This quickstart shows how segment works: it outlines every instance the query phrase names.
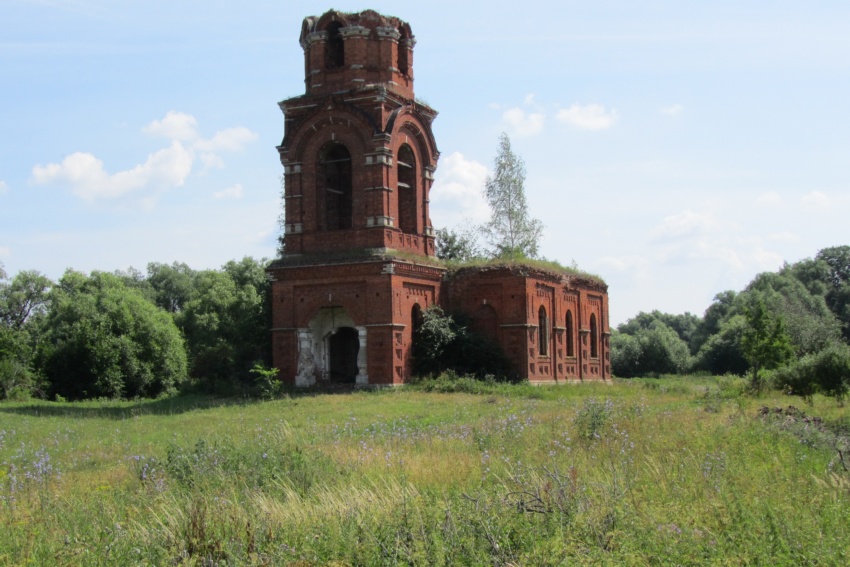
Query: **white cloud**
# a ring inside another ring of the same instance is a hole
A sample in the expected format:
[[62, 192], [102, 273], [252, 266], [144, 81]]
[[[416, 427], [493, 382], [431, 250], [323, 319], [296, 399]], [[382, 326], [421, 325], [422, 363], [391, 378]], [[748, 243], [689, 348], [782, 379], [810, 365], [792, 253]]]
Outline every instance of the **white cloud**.
[[189, 141], [195, 141], [199, 136], [197, 129], [197, 120], [191, 115], [170, 110], [162, 120], [155, 120], [143, 128], [143, 132], [158, 136], [165, 137], [172, 140]]
[[242, 198], [244, 193], [243, 188], [241, 184], [236, 184], [221, 191], [215, 192], [212, 197], [217, 200], [222, 199], [238, 199]]
[[665, 217], [662, 223], [651, 231], [651, 235], [657, 239], [673, 239], [691, 236], [708, 232], [715, 230], [720, 225], [712, 215], [695, 213], [689, 209], [680, 213]]
[[257, 134], [244, 127], [237, 127], [229, 128], [216, 132], [212, 138], [206, 139], [201, 137], [197, 129], [197, 121], [195, 117], [185, 113], [170, 110], [162, 120], [155, 120], [143, 128], [143, 132], [184, 142], [190, 142], [193, 148], [204, 152], [227, 151], [239, 151], [248, 143], [258, 138]]
[[88, 201], [92, 201], [98, 198], [116, 198], [130, 192], [146, 188], [159, 191], [183, 185], [192, 168], [193, 156], [180, 142], [175, 140], [170, 146], [149, 155], [144, 164], [138, 165], [133, 168], [110, 175], [104, 168], [103, 162], [90, 153], [77, 152], [68, 156], [59, 164], [37, 165], [32, 170], [32, 182], [39, 184], [61, 183], [69, 185], [74, 194]]
[[771, 191], [763, 194], [758, 197], [757, 202], [764, 205], [777, 206], [784, 204], [783, 198], [776, 192]]
[[679, 116], [683, 112], [684, 108], [682, 105], [677, 103], [672, 105], [659, 108], [659, 112], [666, 115], [671, 116]]
[[830, 198], [824, 193], [818, 191], [814, 191], [805, 195], [801, 198], [801, 202], [804, 206], [815, 209], [827, 209], [831, 204]]
[[[199, 135], [197, 120], [193, 116], [182, 112], [170, 111], [160, 120], [155, 120], [143, 128], [143, 132], [171, 139], [171, 145], [149, 155], [145, 162], [130, 169], [111, 174], [106, 171], [102, 161], [91, 153], [77, 152], [66, 157], [62, 162], [33, 167], [31, 182], [38, 184], [62, 183], [70, 186], [72, 193], [88, 201], [101, 198], [114, 199], [132, 192], [142, 192], [141, 201], [147, 207], [152, 207], [162, 191], [182, 186], [193, 168], [196, 152], [205, 169], [224, 168], [224, 161], [217, 152], [233, 152], [242, 150], [244, 146], [259, 136], [245, 127], [228, 128], [217, 132], [208, 140]], [[231, 198], [238, 195], [226, 194]]]
[[216, 154], [210, 153], [201, 153], [199, 157], [205, 169], [220, 169], [224, 168], [225, 164], [223, 158]]
[[544, 115], [539, 113], [527, 113], [519, 107], [507, 109], [502, 115], [503, 121], [511, 132], [516, 135], [522, 137], [530, 136], [538, 133], [543, 130], [544, 120]]
[[561, 122], [586, 130], [600, 130], [610, 128], [617, 122], [619, 117], [615, 109], [607, 110], [603, 105], [597, 104], [592, 104], [584, 105], [574, 104], [567, 109], [560, 109], [555, 117]]
[[5, 246], [0, 246], [0, 257], [4, 257], [7, 258], [12, 256], [12, 254], [11, 249]]
[[192, 145], [196, 149], [209, 152], [220, 151], [228, 151], [232, 152], [239, 151], [248, 143], [258, 138], [258, 135], [245, 127], [235, 127], [219, 131], [210, 139], [199, 139]]
[[473, 160], [468, 160], [458, 151], [441, 159], [441, 164], [434, 184], [430, 193], [430, 209], [432, 221], [436, 227], [456, 226], [466, 219], [473, 223], [483, 223], [489, 219], [490, 211], [483, 194], [483, 188], [488, 172], [487, 167]]
[[8, 187], [5, 181], [0, 180], [0, 195], [6, 194], [8, 191]]

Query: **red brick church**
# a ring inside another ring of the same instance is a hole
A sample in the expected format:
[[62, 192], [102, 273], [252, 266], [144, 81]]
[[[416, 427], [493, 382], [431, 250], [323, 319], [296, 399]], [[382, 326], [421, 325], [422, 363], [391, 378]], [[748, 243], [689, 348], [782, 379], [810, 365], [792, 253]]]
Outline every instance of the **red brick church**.
[[330, 12], [304, 20], [299, 40], [305, 55], [305, 94], [278, 103], [285, 116], [285, 135], [278, 149], [285, 174], [285, 221], [284, 254], [267, 268], [272, 284], [273, 318], [273, 363], [286, 383], [305, 387], [324, 380], [365, 386], [402, 384], [411, 376], [414, 326], [427, 306], [440, 305], [449, 313], [462, 312], [471, 317], [473, 329], [498, 342], [520, 376], [532, 382], [547, 383], [610, 379], [607, 285], [594, 278], [520, 265], [497, 265], [462, 268], [450, 274], [435, 257], [435, 233], [429, 217], [429, 196], [439, 155], [431, 126], [437, 112], [414, 97], [413, 55], [415, 40], [408, 23], [369, 10], [358, 13]]

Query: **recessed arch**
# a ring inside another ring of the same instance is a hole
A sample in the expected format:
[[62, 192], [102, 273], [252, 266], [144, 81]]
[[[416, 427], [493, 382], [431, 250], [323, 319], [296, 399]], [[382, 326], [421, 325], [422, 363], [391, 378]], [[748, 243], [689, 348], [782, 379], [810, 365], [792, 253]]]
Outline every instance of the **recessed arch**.
[[403, 26], [400, 29], [400, 38], [398, 42], [398, 56], [397, 58], [399, 73], [407, 77], [410, 73], [410, 63], [409, 59], [410, 47], [410, 31]]
[[318, 154], [317, 181], [317, 213], [319, 229], [330, 230], [348, 229], [352, 227], [352, 165], [351, 154], [346, 146], [338, 142], [332, 141], [323, 145]]
[[344, 40], [339, 30], [344, 26], [339, 22], [333, 22], [325, 29], [328, 35], [327, 39], [325, 55], [325, 66], [329, 69], [339, 68], [343, 67], [345, 63], [344, 44]]
[[404, 144], [399, 148], [396, 159], [398, 184], [398, 227], [402, 232], [414, 234], [418, 233], [417, 226], [418, 211], [417, 200], [417, 166], [415, 154], [409, 144]]
[[538, 313], [539, 344], [539, 356], [549, 356], [549, 328], [546, 310], [544, 306], [540, 306]]
[[590, 337], [591, 345], [590, 343], [591, 358], [598, 358], [598, 333], [597, 322], [595, 314], [590, 314]]
[[565, 325], [566, 331], [566, 357], [575, 357], [574, 342], [574, 329], [573, 316], [571, 310], [567, 310], [566, 317]]

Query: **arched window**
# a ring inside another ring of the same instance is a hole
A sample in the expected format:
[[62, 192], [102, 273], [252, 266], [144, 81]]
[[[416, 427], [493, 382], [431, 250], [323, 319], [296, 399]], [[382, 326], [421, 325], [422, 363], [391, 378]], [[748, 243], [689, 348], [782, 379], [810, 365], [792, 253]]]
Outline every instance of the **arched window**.
[[549, 340], [549, 333], [547, 316], [545, 308], [541, 305], [538, 315], [539, 319], [538, 323], [539, 333], [539, 356], [548, 356]]
[[399, 149], [396, 161], [397, 165], [398, 187], [398, 228], [405, 233], [417, 234], [416, 166], [416, 159], [411, 147], [404, 143]]
[[410, 49], [409, 44], [409, 36], [406, 29], [401, 29], [401, 36], [398, 42], [398, 55], [397, 59], [398, 63], [398, 67], [400, 74], [407, 76], [409, 73], [409, 53]]
[[317, 192], [319, 228], [327, 230], [347, 229], [352, 227], [352, 190], [351, 157], [349, 152], [345, 146], [336, 142], [331, 142], [322, 147], [319, 154], [319, 171]]
[[417, 303], [412, 306], [411, 317], [412, 329], [414, 341], [424, 321], [422, 310], [421, 306]]
[[595, 314], [590, 314], [590, 336], [591, 358], [598, 358], [598, 334], [597, 323], [596, 319]]
[[325, 54], [325, 63], [327, 68], [336, 68], [343, 67], [345, 63], [344, 50], [344, 41], [340, 33], [340, 29], [343, 25], [337, 21], [328, 26], [327, 31], [328, 35]]
[[575, 357], [574, 346], [574, 339], [573, 318], [572, 314], [569, 309], [566, 314], [566, 357]]

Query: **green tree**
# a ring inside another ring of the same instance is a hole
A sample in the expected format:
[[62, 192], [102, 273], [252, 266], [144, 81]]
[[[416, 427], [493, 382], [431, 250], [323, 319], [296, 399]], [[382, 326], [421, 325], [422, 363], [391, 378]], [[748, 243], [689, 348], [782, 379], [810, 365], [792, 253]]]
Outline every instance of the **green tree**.
[[0, 323], [14, 329], [22, 329], [27, 321], [32, 317], [44, 311], [49, 295], [49, 291], [53, 283], [50, 279], [36, 271], [21, 271], [9, 283], [0, 282]]
[[34, 353], [41, 335], [42, 321], [48, 303], [49, 291], [53, 283], [43, 275], [35, 271], [21, 271], [10, 282], [0, 277], [0, 398], [27, 397], [40, 390], [41, 379], [34, 366]]
[[764, 369], [775, 369], [790, 359], [794, 354], [789, 335], [786, 331], [782, 318], [772, 316], [761, 297], [757, 295], [754, 300], [745, 308], [744, 313], [746, 323], [741, 339], [741, 348], [749, 364], [751, 375], [751, 386], [756, 391], [760, 391], [763, 385], [760, 372]]
[[186, 380], [186, 355], [181, 336], [171, 317], [144, 298], [140, 291], [127, 287], [119, 277], [109, 273], [94, 272], [89, 276], [69, 269], [52, 291], [40, 356], [41, 364], [49, 384], [50, 394], [72, 399], [103, 397], [115, 398], [152, 397], [173, 390]]
[[526, 173], [524, 161], [512, 151], [509, 137], [503, 132], [500, 138], [499, 150], [494, 161], [494, 172], [486, 178], [484, 193], [491, 210], [491, 220], [483, 226], [483, 232], [493, 248], [493, 255], [497, 257], [524, 257], [533, 258], [538, 255], [538, 245], [542, 236], [543, 226], [540, 221], [529, 216], [525, 192], [525, 181]]
[[827, 305], [824, 297], [812, 294], [800, 280], [785, 273], [766, 272], [757, 275], [750, 283], [739, 299], [738, 311], [743, 313], [756, 296], [761, 299], [773, 317], [782, 319], [788, 333], [796, 354], [801, 356], [819, 351], [841, 338], [840, 323]]
[[270, 359], [270, 322], [269, 283], [265, 275], [263, 262], [248, 257], [238, 262], [232, 261], [227, 263], [222, 270], [208, 270], [195, 273], [192, 299], [184, 304], [174, 318], [185, 335], [189, 354], [191, 374], [203, 388], [224, 391], [247, 387], [253, 383], [250, 370], [256, 362], [268, 363]]
[[449, 261], [466, 262], [483, 256], [478, 246], [474, 227], [458, 230], [448, 228], [444, 228], [436, 230], [436, 256], [440, 259]]
[[692, 353], [697, 353], [710, 337], [720, 332], [723, 322], [731, 316], [734, 307], [737, 292], [730, 290], [726, 290], [715, 295], [712, 303], [705, 312], [701, 321], [693, 333], [689, 345]]
[[195, 278], [197, 273], [184, 263], [175, 262], [170, 265], [152, 262], [147, 265], [147, 281], [153, 290], [154, 303], [161, 308], [171, 313], [176, 313], [182, 310], [187, 303], [191, 300], [195, 292]]
[[741, 347], [741, 339], [746, 325], [746, 321], [743, 315], [736, 314], [719, 323], [719, 330], [715, 333], [710, 335], [702, 344], [695, 356], [693, 366], [694, 370], [704, 370], [716, 375], [731, 374], [744, 375], [749, 367]]
[[639, 340], [633, 336], [615, 329], [610, 338], [611, 352], [611, 361], [612, 371], [615, 376], [623, 378], [630, 378], [640, 376], [641, 350], [641, 346]]
[[840, 321], [842, 326], [842, 331], [845, 341], [850, 341], [850, 246], [837, 246], [820, 250], [816, 256], [816, 260], [824, 262], [829, 266], [828, 281], [828, 288], [825, 298], [830, 309]]

